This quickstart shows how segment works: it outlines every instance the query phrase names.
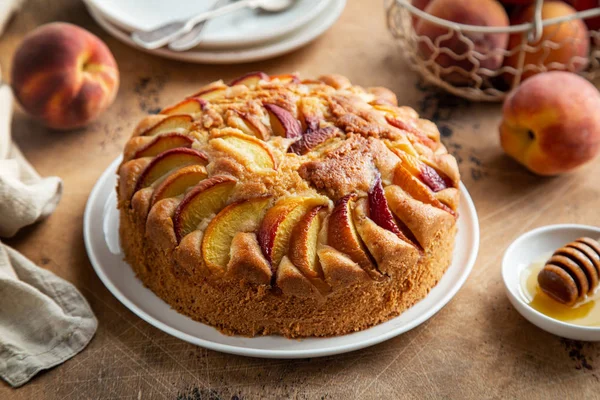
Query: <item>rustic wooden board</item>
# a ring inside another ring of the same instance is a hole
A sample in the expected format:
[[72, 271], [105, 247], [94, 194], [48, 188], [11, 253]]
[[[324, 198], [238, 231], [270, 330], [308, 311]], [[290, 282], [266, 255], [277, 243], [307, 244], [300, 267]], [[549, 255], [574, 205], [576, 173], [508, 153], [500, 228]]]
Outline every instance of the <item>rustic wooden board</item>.
[[[543, 332], [523, 319], [509, 304], [501, 282], [500, 264], [503, 251], [513, 239], [530, 228], [553, 223], [583, 223], [599, 225], [600, 159], [575, 173], [550, 180], [532, 176], [502, 154], [498, 141], [499, 105], [469, 104], [422, 86], [403, 61], [385, 27], [381, 1], [351, 0], [338, 23], [312, 44], [292, 54], [264, 62], [233, 66], [201, 66], [159, 59], [131, 49], [105, 34], [90, 18], [80, 0], [30, 0], [0, 41], [0, 67], [8, 74], [13, 53], [24, 33], [43, 23], [59, 20], [77, 23], [100, 36], [113, 51], [120, 65], [122, 83], [117, 101], [101, 119], [84, 130], [66, 133], [49, 132], [18, 111], [13, 124], [14, 136], [28, 158], [43, 175], [58, 175], [65, 180], [65, 194], [58, 208], [47, 221], [27, 229], [9, 243], [46, 268], [76, 284], [89, 301], [101, 322], [95, 338], [82, 353], [58, 367], [42, 373], [17, 391], [0, 382], [0, 399], [27, 399], [118, 399], [345, 398], [590, 398], [598, 396], [600, 346], [561, 339]], [[481, 221], [481, 249], [474, 271], [459, 294], [434, 318], [408, 333], [371, 348], [339, 356], [295, 361], [254, 359], [222, 354], [188, 344], [151, 327], [122, 306], [99, 281], [86, 256], [82, 235], [83, 210], [91, 188], [106, 166], [118, 155], [137, 119], [192, 92], [198, 86], [219, 78], [230, 79], [249, 70], [263, 70], [274, 74], [297, 70], [308, 76], [337, 71], [360, 85], [385, 85], [396, 91], [401, 103], [415, 107], [421, 114], [436, 121], [442, 131], [444, 142], [459, 160], [463, 180], [473, 196]]]

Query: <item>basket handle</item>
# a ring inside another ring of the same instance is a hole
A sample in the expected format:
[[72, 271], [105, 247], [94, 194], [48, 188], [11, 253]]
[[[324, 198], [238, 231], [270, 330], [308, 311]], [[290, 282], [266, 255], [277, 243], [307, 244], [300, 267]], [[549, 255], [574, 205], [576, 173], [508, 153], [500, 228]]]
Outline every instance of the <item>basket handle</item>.
[[533, 42], [533, 43], [537, 42], [541, 39], [543, 32], [543, 25], [542, 12], [543, 0], [536, 0], [534, 14], [534, 18], [532, 22], [533, 24], [528, 34], [528, 39], [530, 43]]

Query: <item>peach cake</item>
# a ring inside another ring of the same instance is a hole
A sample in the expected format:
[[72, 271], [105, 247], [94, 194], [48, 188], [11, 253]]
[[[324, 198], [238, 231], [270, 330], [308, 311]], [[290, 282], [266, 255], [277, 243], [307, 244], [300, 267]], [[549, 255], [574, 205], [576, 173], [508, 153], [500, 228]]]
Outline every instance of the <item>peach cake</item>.
[[364, 329], [396, 316], [424, 297], [450, 265], [456, 232], [459, 174], [456, 161], [441, 143], [438, 131], [434, 123], [419, 118], [414, 109], [397, 106], [396, 95], [381, 86], [367, 89], [352, 85], [347, 78], [335, 74], [304, 80], [293, 74], [271, 76], [256, 72], [230, 82], [215, 81], [179, 103], [142, 120], [127, 143], [118, 173], [118, 206], [120, 210], [120, 235], [125, 257], [143, 283], [180, 313], [215, 327], [225, 333], [251, 336], [273, 334], [296, 337], [340, 335]]

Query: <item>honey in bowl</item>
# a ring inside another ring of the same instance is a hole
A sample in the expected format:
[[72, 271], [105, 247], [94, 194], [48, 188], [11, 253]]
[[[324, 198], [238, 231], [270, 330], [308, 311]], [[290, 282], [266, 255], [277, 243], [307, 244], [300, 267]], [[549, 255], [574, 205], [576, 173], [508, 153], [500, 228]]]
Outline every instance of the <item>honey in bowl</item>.
[[565, 322], [585, 326], [600, 326], [600, 305], [598, 301], [600, 297], [600, 292], [597, 288], [593, 294], [582, 301], [572, 306], [565, 305], [558, 302], [543, 292], [539, 286], [537, 279], [539, 273], [543, 268], [550, 255], [541, 258], [524, 269], [521, 275], [521, 290], [526, 301], [532, 308], [549, 317], [555, 319]]
[[576, 325], [600, 327], [600, 292], [597, 278], [600, 274], [600, 246], [597, 241], [587, 238], [581, 238], [558, 249], [552, 254], [547, 254], [540, 258], [524, 269], [521, 275], [521, 291], [528, 304], [533, 308], [551, 318]]

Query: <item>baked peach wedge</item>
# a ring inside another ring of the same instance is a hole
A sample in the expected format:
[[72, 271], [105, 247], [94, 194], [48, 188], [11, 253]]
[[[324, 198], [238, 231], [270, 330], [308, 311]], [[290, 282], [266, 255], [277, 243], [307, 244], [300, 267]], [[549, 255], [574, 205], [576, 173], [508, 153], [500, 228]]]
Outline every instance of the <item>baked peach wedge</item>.
[[[379, 226], [393, 233], [400, 239], [417, 247], [419, 246], [411, 231], [400, 224], [396, 220], [389, 207], [382, 184], [380, 176], [378, 176], [368, 194], [368, 216]], [[400, 229], [401, 226], [406, 229]]]
[[190, 191], [186, 195], [179, 204], [173, 218], [174, 228], [176, 236], [178, 242], [188, 234], [196, 230], [205, 219], [216, 214], [224, 208], [237, 182], [237, 180], [232, 177], [224, 175], [217, 175], [202, 181]]
[[251, 72], [246, 74], [231, 81], [229, 85], [232, 86], [239, 85], [243, 85], [249, 87], [256, 87], [261, 80], [265, 81], [269, 81], [269, 76], [263, 72], [257, 71], [255, 72]]
[[302, 130], [300, 121], [295, 118], [289, 111], [275, 104], [266, 103], [262, 106], [267, 110], [272, 130], [274, 135], [294, 139], [302, 136]]
[[236, 110], [232, 110], [228, 113], [227, 120], [227, 125], [233, 128], [237, 128], [247, 135], [256, 137], [265, 141], [269, 139], [270, 135], [266, 127], [257, 116]]
[[195, 114], [201, 112], [207, 104], [206, 100], [199, 98], [189, 98], [184, 100], [173, 106], [168, 107], [162, 110], [161, 110], [160, 114], [169, 115], [176, 115]]
[[317, 278], [322, 277], [318, 260], [317, 251], [318, 237], [322, 222], [321, 211], [326, 207], [322, 206], [316, 206], [306, 212], [292, 230], [290, 238], [290, 243], [288, 256], [290, 260], [303, 274], [309, 278]]
[[160, 121], [143, 132], [142, 131], [141, 136], [156, 136], [161, 134], [174, 132], [179, 133], [187, 132], [193, 124], [193, 118], [189, 115], [170, 115]]
[[444, 174], [419, 159], [418, 157], [409, 155], [405, 153], [398, 152], [396, 148], [392, 150], [401, 158], [403, 167], [427, 186], [428, 186], [431, 191], [436, 192], [455, 186], [451, 179]]
[[300, 83], [300, 81], [299, 77], [295, 74], [281, 74], [277, 75], [273, 75], [269, 77], [271, 81], [279, 82], [284, 84], [293, 83]]
[[394, 216], [406, 226], [412, 233], [422, 248], [427, 252], [436, 251], [435, 246], [437, 246], [438, 240], [437, 232], [443, 232], [452, 231], [456, 223], [456, 217], [448, 211], [421, 201], [415, 198], [401, 187], [396, 185], [390, 185], [385, 187], [385, 193], [388, 204]]
[[[422, 250], [411, 231], [408, 235], [404, 234], [400, 235], [379, 225], [370, 217], [369, 202], [367, 198], [361, 198], [356, 201], [356, 205], [353, 210], [353, 219], [358, 233], [369, 252], [377, 263], [378, 271], [389, 276], [397, 276], [401, 274], [407, 277], [410, 273], [410, 267], [416, 263], [422, 254]], [[405, 236], [410, 236], [412, 240], [407, 240]], [[403, 230], [409, 230], [405, 226]]]
[[205, 167], [201, 165], [189, 165], [180, 169], [179, 169], [166, 177], [154, 190], [150, 203], [151, 205], [165, 198], [170, 198], [179, 196], [185, 193], [190, 188], [196, 185], [201, 181], [207, 178], [207, 172]]
[[165, 134], [154, 137], [141, 136], [132, 138], [127, 144], [124, 153], [126, 159], [132, 159], [144, 157], [153, 157], [167, 150], [182, 147], [191, 147], [193, 143], [193, 139], [185, 135], [178, 133], [167, 133]]
[[312, 209], [319, 206], [325, 206], [329, 203], [327, 199], [316, 197], [288, 197], [280, 200], [271, 208], [265, 214], [257, 235], [259, 243], [265, 257], [275, 271], [284, 255], [288, 253], [290, 242], [294, 228], [302, 219], [307, 212]]
[[325, 142], [329, 139], [339, 135], [341, 135], [341, 130], [333, 126], [330, 126], [308, 131], [289, 147], [288, 151], [299, 155], [303, 155], [314, 149]]
[[232, 129], [228, 129], [213, 137], [209, 142], [211, 146], [216, 149], [221, 150], [233, 156], [242, 164], [249, 168], [270, 169], [275, 169], [275, 160], [271, 151], [266, 143], [252, 136], [249, 136]]
[[350, 259], [356, 263], [374, 279], [381, 279], [382, 276], [374, 263], [367, 249], [358, 234], [352, 218], [352, 208], [356, 195], [354, 194], [348, 194], [337, 201], [329, 219], [327, 237], [328, 244], [335, 249], [347, 255]]
[[453, 215], [456, 214], [454, 210], [447, 205], [443, 203], [436, 197], [434, 192], [420, 180], [407, 170], [402, 163], [399, 163], [394, 172], [393, 183], [400, 187], [414, 198], [424, 203], [428, 204], [446, 211]]
[[234, 236], [239, 232], [253, 232], [257, 230], [262, 220], [267, 208], [271, 201], [270, 197], [257, 198], [242, 200], [232, 203], [219, 212], [211, 221], [205, 230], [202, 242], [202, 256], [208, 268], [215, 273], [225, 273], [230, 259], [230, 252]]
[[205, 165], [209, 162], [205, 154], [197, 150], [189, 148], [174, 148], [161, 153], [154, 158], [152, 160], [142, 172], [137, 180], [134, 192], [151, 185], [159, 179], [177, 169], [190, 165]]

